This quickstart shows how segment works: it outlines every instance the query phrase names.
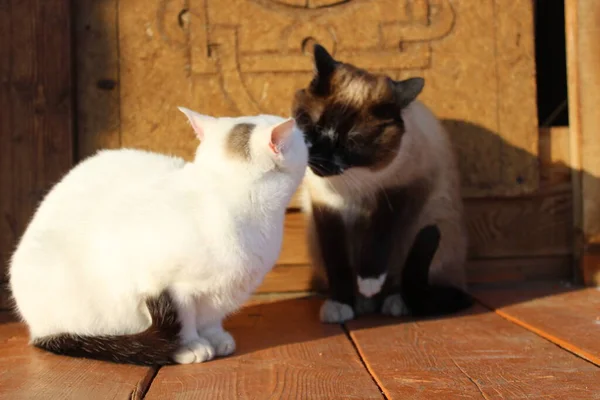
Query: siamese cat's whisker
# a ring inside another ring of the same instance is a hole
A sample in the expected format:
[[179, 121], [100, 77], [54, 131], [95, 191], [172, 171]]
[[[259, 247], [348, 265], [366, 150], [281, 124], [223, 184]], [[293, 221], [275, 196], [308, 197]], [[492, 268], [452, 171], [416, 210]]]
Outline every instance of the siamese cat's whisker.
[[315, 156], [310, 157], [311, 161], [315, 160], [319, 161], [328, 162], [328, 163], [332, 161], [328, 159], [323, 157]]
[[340, 179], [345, 185], [349, 190], [351, 193], [354, 192], [358, 194], [362, 193], [361, 192], [360, 187], [351, 179], [346, 176], [342, 175]]
[[363, 192], [362, 187], [363, 185], [358, 181], [350, 174], [345, 174], [341, 176], [343, 180], [346, 184], [352, 184], [356, 191], [359, 194]]

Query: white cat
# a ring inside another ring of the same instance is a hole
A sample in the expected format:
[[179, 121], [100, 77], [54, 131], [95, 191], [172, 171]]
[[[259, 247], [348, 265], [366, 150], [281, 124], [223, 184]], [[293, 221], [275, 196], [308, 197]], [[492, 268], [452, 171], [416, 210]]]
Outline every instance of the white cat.
[[50, 191], [35, 214], [11, 260], [10, 283], [18, 312], [29, 327], [32, 344], [55, 353], [147, 365], [202, 362], [235, 351], [235, 341], [222, 327], [222, 320], [245, 302], [277, 260], [281, 248], [285, 210], [304, 175], [307, 165], [307, 150], [302, 133], [295, 127], [295, 120], [266, 115], [234, 118], [213, 118], [182, 108], [201, 142], [193, 162], [159, 154], [129, 149], [103, 151], [81, 163]]

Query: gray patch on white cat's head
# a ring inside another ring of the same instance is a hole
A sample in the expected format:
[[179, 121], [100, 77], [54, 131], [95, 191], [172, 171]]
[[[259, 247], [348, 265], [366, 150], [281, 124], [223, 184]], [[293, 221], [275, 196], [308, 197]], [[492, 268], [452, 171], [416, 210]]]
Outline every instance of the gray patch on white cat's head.
[[257, 125], [250, 123], [239, 123], [234, 126], [228, 134], [226, 145], [227, 152], [232, 156], [242, 160], [249, 161], [251, 157], [250, 144], [250, 140], [252, 132]]

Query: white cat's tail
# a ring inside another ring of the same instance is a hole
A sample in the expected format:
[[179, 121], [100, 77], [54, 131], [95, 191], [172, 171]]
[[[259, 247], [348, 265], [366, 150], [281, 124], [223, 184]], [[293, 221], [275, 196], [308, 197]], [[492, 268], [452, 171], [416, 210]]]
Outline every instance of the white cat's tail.
[[146, 303], [152, 319], [152, 325], [146, 330], [140, 333], [130, 335], [98, 336], [86, 336], [70, 334], [60, 334], [38, 338], [33, 341], [33, 345], [56, 354], [77, 357], [84, 357], [121, 363], [144, 365], [163, 365], [173, 363], [172, 357], [179, 346], [179, 333], [181, 328], [176, 309], [169, 294], [165, 292], [157, 298], [149, 299]]

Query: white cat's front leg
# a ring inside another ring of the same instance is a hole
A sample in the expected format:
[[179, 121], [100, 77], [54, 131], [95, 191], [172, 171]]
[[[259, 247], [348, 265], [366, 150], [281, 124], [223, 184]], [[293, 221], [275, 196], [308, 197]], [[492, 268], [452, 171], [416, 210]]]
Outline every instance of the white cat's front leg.
[[236, 348], [236, 344], [234, 339], [231, 334], [223, 329], [221, 321], [219, 323], [201, 328], [199, 329], [199, 333], [202, 337], [207, 339], [211, 343], [215, 350], [217, 356], [226, 356], [232, 354]]
[[211, 343], [215, 350], [217, 356], [226, 356], [231, 354], [235, 351], [236, 345], [235, 341], [231, 335], [223, 329], [222, 323], [223, 317], [223, 311], [213, 305], [201, 297], [196, 299], [196, 326], [198, 334], [202, 337], [207, 339]]
[[173, 357], [174, 361], [180, 364], [199, 363], [210, 360], [215, 357], [215, 349], [209, 340], [199, 335], [196, 326], [196, 303], [191, 299], [176, 299], [179, 318], [182, 326], [180, 333], [181, 347], [176, 352]]

